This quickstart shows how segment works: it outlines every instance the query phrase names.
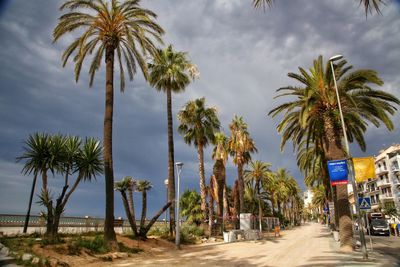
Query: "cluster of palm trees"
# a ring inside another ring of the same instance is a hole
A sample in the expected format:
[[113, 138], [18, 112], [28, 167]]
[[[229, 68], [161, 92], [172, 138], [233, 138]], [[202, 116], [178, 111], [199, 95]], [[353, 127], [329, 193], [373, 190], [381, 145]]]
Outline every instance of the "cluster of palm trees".
[[[341, 139], [345, 133], [350, 142], [356, 141], [363, 151], [367, 148], [363, 137], [370, 123], [378, 127], [383, 123], [389, 131], [393, 129], [393, 123], [389, 117], [397, 110], [395, 106], [400, 104], [400, 100], [391, 94], [383, 91], [372, 88], [372, 86], [382, 86], [383, 82], [376, 71], [368, 69], [362, 69], [356, 70], [343, 59], [334, 64], [333, 70], [336, 77], [346, 129], [344, 134], [341, 127], [337, 98], [334, 87], [334, 78], [329, 61], [324, 64], [322, 56], [319, 56], [308, 71], [303, 68], [299, 67], [299, 73], [289, 73], [288, 76], [296, 81], [299, 85], [283, 87], [277, 90], [282, 93], [277, 97], [292, 97], [292, 101], [284, 103], [270, 111], [270, 115], [275, 116], [282, 113], [283, 117], [277, 128], [282, 135], [281, 149], [288, 141], [292, 141], [297, 156], [299, 169], [304, 172], [306, 184], [310, 186], [324, 185], [326, 198], [335, 202], [336, 222], [339, 227], [341, 246], [343, 250], [352, 250], [352, 226], [347, 189], [347, 185], [337, 185], [331, 189], [327, 169], [327, 160], [344, 159], [348, 157]], [[329, 192], [333, 191], [333, 195]]]
[[[121, 193], [122, 200], [128, 221], [130, 225], [132, 231], [132, 235], [134, 238], [138, 237], [142, 239], [147, 239], [147, 234], [152, 226], [163, 213], [171, 206], [171, 202], [166, 203], [148, 223], [147, 225], [145, 224], [146, 220], [147, 208], [147, 191], [151, 189], [152, 185], [149, 181], [145, 180], [136, 180], [129, 176], [127, 176], [120, 181], [115, 183], [115, 189]], [[137, 227], [136, 221], [134, 201], [133, 194], [135, 192], [142, 192], [142, 207], [140, 223], [139, 227]]]
[[[262, 223], [263, 211], [270, 211], [269, 214], [274, 216], [278, 216], [283, 224], [289, 223], [293, 225], [300, 223], [303, 201], [301, 197], [301, 191], [296, 180], [290, 175], [286, 169], [279, 168], [274, 172], [270, 169], [271, 164], [256, 160], [258, 161], [250, 161], [249, 168], [245, 170], [244, 175], [246, 183], [246, 196], [249, 207], [247, 207], [246, 211], [251, 211], [252, 214], [256, 214], [254, 207], [258, 204], [258, 217], [260, 230], [262, 230]], [[269, 210], [268, 204], [271, 205]]]
[[[48, 210], [45, 214], [46, 223], [46, 238], [49, 242], [54, 243], [59, 241], [58, 230], [60, 218], [65, 209], [66, 205], [72, 194], [77, 188], [82, 181], [90, 181], [103, 172], [102, 156], [102, 148], [100, 142], [93, 138], [87, 138], [84, 140], [75, 136], [51, 135], [44, 133], [37, 133], [29, 136], [25, 142], [24, 153], [17, 159], [24, 161], [23, 173], [28, 174], [33, 174], [34, 176], [29, 205], [27, 218], [24, 229], [25, 233], [29, 217], [30, 210], [37, 178], [40, 174], [42, 178], [42, 187], [38, 202]], [[63, 177], [64, 183], [60, 194], [54, 200], [53, 193], [49, 188], [48, 183], [48, 177], [49, 173]]]
[[[289, 175], [286, 170], [280, 169], [274, 174], [270, 169], [270, 164], [259, 161], [251, 161], [251, 154], [257, 151], [255, 144], [248, 131], [248, 127], [242, 117], [235, 116], [229, 126], [231, 136], [228, 138], [221, 130], [216, 107], [207, 107], [204, 97], [187, 102], [178, 114], [179, 125], [178, 131], [188, 145], [193, 144], [197, 151], [199, 162], [200, 192], [201, 210], [202, 215], [200, 220], [197, 213], [191, 212], [190, 217], [196, 217], [198, 221], [208, 221], [211, 229], [214, 216], [214, 202], [216, 206], [217, 221], [221, 223], [223, 218], [237, 218], [241, 212], [250, 212], [257, 214], [252, 208], [252, 201], [258, 205], [258, 214], [261, 221], [263, 209], [267, 206], [268, 199], [272, 205], [273, 214], [275, 215], [274, 206], [278, 206], [278, 213], [283, 215], [294, 223], [294, 216], [289, 210], [296, 209], [300, 211], [299, 205], [301, 205], [300, 190], [295, 179]], [[214, 161], [213, 172], [208, 187], [206, 183], [204, 164], [204, 148], [210, 143], [214, 145], [212, 157]], [[232, 191], [229, 195], [226, 182], [226, 164], [230, 155], [237, 168], [237, 178]], [[249, 169], [244, 170], [248, 163]]]

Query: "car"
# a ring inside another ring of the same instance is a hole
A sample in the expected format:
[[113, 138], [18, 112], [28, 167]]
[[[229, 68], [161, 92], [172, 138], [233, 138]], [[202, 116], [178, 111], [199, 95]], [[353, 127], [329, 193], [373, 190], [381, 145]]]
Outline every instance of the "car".
[[382, 219], [372, 219], [369, 226], [370, 234], [373, 235], [383, 235], [390, 236], [390, 230], [389, 225], [386, 220]]

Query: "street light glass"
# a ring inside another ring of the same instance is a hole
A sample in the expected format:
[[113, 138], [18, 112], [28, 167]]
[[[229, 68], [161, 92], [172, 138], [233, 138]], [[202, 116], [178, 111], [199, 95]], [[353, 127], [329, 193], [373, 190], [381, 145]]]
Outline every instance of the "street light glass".
[[336, 61], [343, 58], [343, 56], [341, 55], [336, 55], [332, 56], [329, 60], [330, 61]]
[[166, 186], [169, 184], [169, 180], [167, 179], [166, 180], [165, 178], [164, 183]]

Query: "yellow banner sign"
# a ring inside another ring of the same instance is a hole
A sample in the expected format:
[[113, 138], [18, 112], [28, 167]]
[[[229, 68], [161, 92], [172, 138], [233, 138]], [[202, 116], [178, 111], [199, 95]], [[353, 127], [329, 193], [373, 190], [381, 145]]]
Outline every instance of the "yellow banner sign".
[[375, 165], [374, 161], [375, 161], [373, 157], [365, 157], [361, 158], [353, 158], [353, 162], [355, 170], [355, 174], [356, 182], [359, 183], [364, 181], [370, 178], [372, 179], [376, 178], [375, 169]]

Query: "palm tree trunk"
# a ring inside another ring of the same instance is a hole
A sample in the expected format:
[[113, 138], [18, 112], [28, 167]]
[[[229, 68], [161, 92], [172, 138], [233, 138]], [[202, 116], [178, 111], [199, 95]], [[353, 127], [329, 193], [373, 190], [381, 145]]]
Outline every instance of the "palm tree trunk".
[[134, 216], [134, 208], [133, 191], [132, 186], [129, 186], [131, 187], [127, 189], [128, 193], [127, 196], [129, 208], [132, 216]]
[[142, 238], [146, 238], [146, 236], [148, 232], [152, 226], [157, 220], [161, 214], [167, 210], [172, 204], [172, 202], [168, 202], [163, 208], [159, 210], [157, 214], [152, 218], [148, 224], [143, 230], [140, 234]]
[[[336, 185], [337, 201], [335, 204], [339, 220], [339, 224], [340, 246], [343, 251], [349, 251], [353, 249], [352, 236], [353, 234], [349, 200], [348, 199], [347, 184], [342, 185]], [[341, 131], [334, 128], [334, 123], [329, 116], [324, 117], [325, 141], [324, 147], [325, 153], [327, 160], [331, 160], [342, 159], [346, 158], [341, 142], [341, 138], [340, 137], [342, 133]]]
[[275, 207], [273, 206], [275, 206], [274, 202], [275, 203], [274, 195], [273, 194], [275, 193], [271, 192], [270, 195], [271, 207], [272, 211], [272, 215], [275, 216]]
[[213, 223], [214, 204], [213, 193], [212, 178], [210, 179], [209, 196], [209, 212], [208, 216], [209, 220], [209, 237], [213, 236], [212, 235]]
[[133, 236], [135, 237], [137, 236], [137, 232], [136, 221], [134, 220], [134, 216], [132, 216], [129, 203], [128, 204], [128, 200], [125, 191], [121, 191], [121, 195], [123, 204], [124, 206], [125, 212], [127, 216], [128, 221], [130, 224]]
[[238, 164], [238, 177], [239, 195], [239, 209], [240, 213], [243, 213], [244, 211], [244, 188], [243, 171], [243, 165], [240, 161]]
[[106, 66], [106, 83], [105, 108], [103, 137], [104, 159], [105, 187], [106, 203], [105, 202], [106, 209], [105, 214], [104, 237], [108, 247], [111, 249], [117, 249], [116, 235], [114, 229], [114, 180], [113, 171], [112, 148], [112, 138], [113, 116], [114, 88], [113, 89], [114, 61], [114, 47], [107, 47], [105, 56]]
[[224, 160], [217, 160], [214, 165], [213, 171], [216, 178], [217, 184], [217, 200], [216, 198], [217, 206], [217, 217], [218, 223], [222, 224], [222, 220], [224, 211], [223, 195], [225, 183], [225, 167], [223, 161]]
[[201, 203], [201, 208], [203, 215], [203, 221], [206, 220], [207, 216], [207, 199], [206, 201], [207, 196], [207, 192], [205, 179], [204, 166], [204, 153], [202, 144], [199, 141], [197, 148], [198, 152], [199, 168], [200, 183]]
[[277, 200], [278, 214], [281, 214], [281, 204], [279, 199]]
[[47, 170], [48, 169], [44, 168], [42, 170], [42, 191], [46, 191], [47, 189], [47, 179], [48, 181], [47, 177], [48, 179], [47, 174]]
[[29, 200], [28, 209], [25, 220], [23, 231], [23, 233], [27, 233], [28, 223], [29, 225], [30, 214], [32, 203], [34, 192], [36, 184], [37, 176], [37, 172], [35, 172], [34, 177], [32, 184], [30, 196]]
[[258, 213], [259, 219], [259, 229], [261, 233], [262, 231], [262, 215], [263, 217], [262, 211], [261, 200], [260, 189], [260, 185], [258, 181], [257, 183], [257, 187], [258, 201], [258, 205], [259, 209]]
[[140, 229], [144, 229], [146, 216], [147, 210], [147, 194], [146, 190], [143, 190], [142, 195], [142, 212], [141, 216]]
[[168, 200], [172, 203], [169, 209], [170, 213], [170, 236], [173, 236], [175, 233], [175, 189], [174, 166], [174, 153], [173, 130], [172, 106], [171, 89], [167, 88], [167, 105], [168, 135], [168, 196], [169, 194]]
[[229, 218], [231, 215], [230, 209], [228, 196], [226, 182], [224, 182], [223, 193], [223, 210], [224, 210], [223, 214], [224, 218], [227, 217]]

